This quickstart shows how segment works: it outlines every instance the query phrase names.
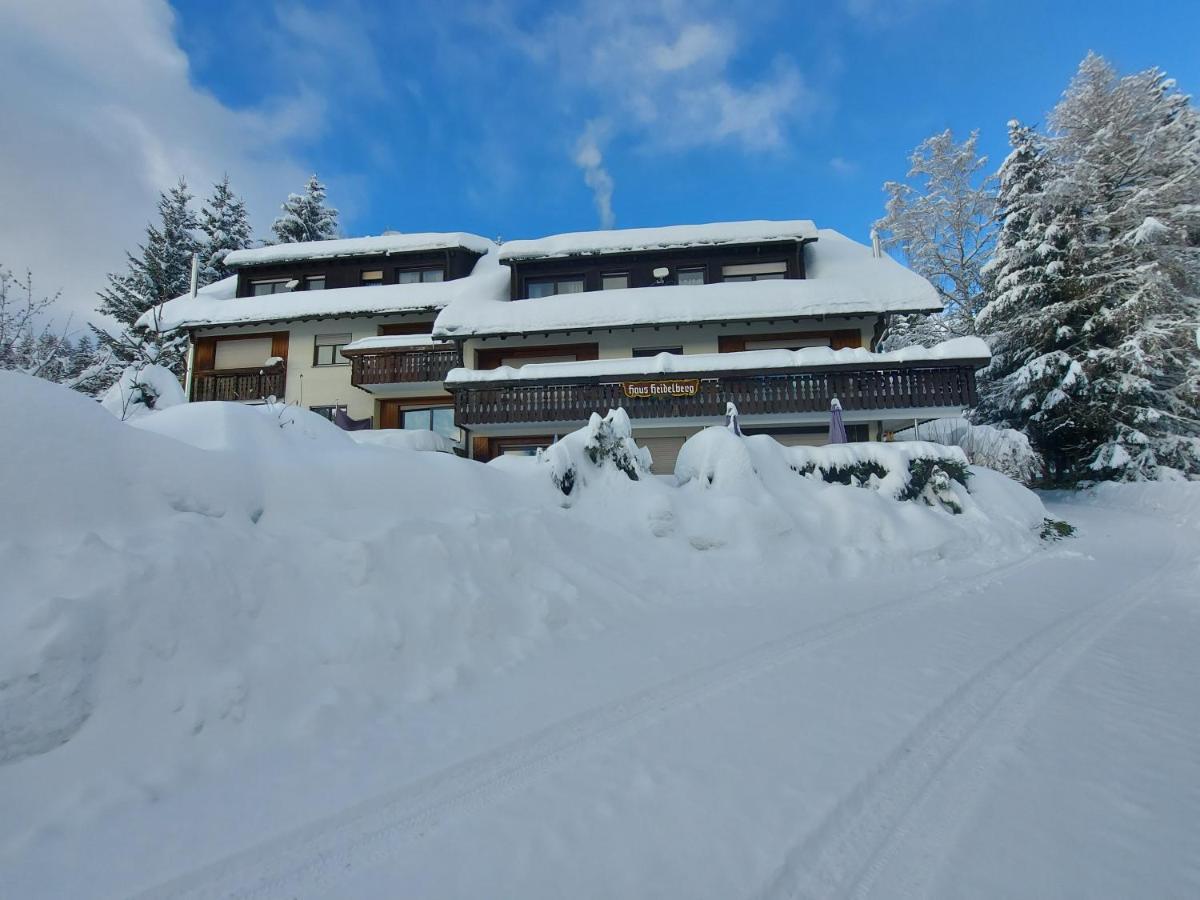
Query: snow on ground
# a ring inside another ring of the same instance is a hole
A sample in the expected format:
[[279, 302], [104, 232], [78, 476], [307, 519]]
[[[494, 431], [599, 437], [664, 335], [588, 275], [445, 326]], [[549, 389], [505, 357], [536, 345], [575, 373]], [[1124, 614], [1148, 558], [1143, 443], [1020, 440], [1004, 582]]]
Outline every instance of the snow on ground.
[[[1195, 484], [1172, 485], [1175, 499], [1135, 486], [1050, 502], [1050, 512], [1079, 526], [1078, 537], [1049, 545], [1032, 536], [1042, 503], [996, 474], [976, 469], [963, 514], [782, 471], [763, 444], [714, 428], [688, 454], [709, 460], [718, 478], [632, 480], [613, 463], [592, 467], [569, 496], [548, 475], [563, 459], [479, 465], [445, 455], [360, 445], [316, 415], [292, 408], [191, 404], [121, 423], [94, 403], [51, 384], [0, 374], [0, 494], [18, 514], [0, 518], [0, 749], [0, 895], [19, 897], [218, 896], [292, 897], [927, 896], [1194, 896], [1200, 888], [1200, 783], [1195, 531], [1200, 503]], [[585, 437], [563, 448], [575, 467], [591, 465]]]

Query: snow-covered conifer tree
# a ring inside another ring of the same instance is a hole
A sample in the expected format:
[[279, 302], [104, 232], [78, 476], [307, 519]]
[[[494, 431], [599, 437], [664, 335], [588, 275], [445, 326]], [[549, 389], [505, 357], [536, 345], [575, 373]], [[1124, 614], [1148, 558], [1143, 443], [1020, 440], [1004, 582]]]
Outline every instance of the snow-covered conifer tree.
[[201, 242], [200, 255], [200, 284], [208, 284], [231, 275], [233, 271], [224, 265], [224, 256], [231, 251], [248, 248], [252, 245], [252, 232], [244, 201], [231, 190], [229, 178], [227, 174], [214, 187], [213, 193], [201, 210], [199, 226], [204, 236]]
[[155, 329], [135, 329], [134, 324], [143, 313], [155, 309], [164, 302], [186, 293], [190, 288], [191, 257], [200, 247], [194, 232], [199, 224], [190, 206], [192, 196], [182, 177], [178, 184], [160, 195], [158, 204], [159, 222], [148, 224], [146, 244], [139, 245], [137, 254], [127, 253], [127, 271], [109, 274], [109, 287], [100, 293], [100, 302], [97, 311], [116, 320], [123, 328], [116, 334], [93, 327], [96, 338], [111, 354], [112, 364], [111, 379], [115, 378], [128, 363], [147, 363], [161, 365], [177, 373], [182, 373], [187, 336], [158, 333]]
[[325, 205], [326, 189], [314, 173], [308, 181], [303, 194], [291, 194], [282, 206], [283, 215], [277, 218], [271, 228], [280, 243], [292, 243], [325, 240], [336, 237], [338, 210]]
[[1005, 222], [989, 274], [994, 282], [993, 298], [978, 320], [993, 347], [994, 361], [983, 374], [977, 418], [1024, 428], [1046, 459], [1055, 480], [1156, 477], [1171, 469], [1200, 474], [1200, 352], [1196, 345], [1200, 281], [1200, 123], [1188, 98], [1156, 69], [1119, 79], [1103, 58], [1089, 55], [1051, 117], [1052, 134], [1044, 139], [1018, 126], [1012, 131], [1013, 150], [1002, 170], [1001, 208]]
[[960, 144], [949, 130], [925, 139], [912, 153], [906, 182], [887, 182], [883, 188], [889, 196], [885, 216], [876, 223], [886, 248], [899, 250], [907, 264], [934, 284], [942, 298], [946, 312], [928, 322], [924, 316], [897, 317], [883, 341], [884, 349], [894, 349], [909, 343], [931, 344], [950, 336], [974, 333], [973, 318], [985, 302], [982, 268], [989, 258], [995, 234], [995, 177], [984, 173], [988, 160], [977, 151], [978, 132], [974, 132]]

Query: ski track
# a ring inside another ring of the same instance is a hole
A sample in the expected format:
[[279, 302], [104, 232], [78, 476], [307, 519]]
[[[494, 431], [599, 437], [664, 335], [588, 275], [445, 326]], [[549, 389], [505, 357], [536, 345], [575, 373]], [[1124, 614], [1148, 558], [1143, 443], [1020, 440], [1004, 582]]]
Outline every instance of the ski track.
[[214, 862], [136, 895], [140, 898], [260, 898], [309, 895], [334, 882], [343, 872], [375, 864], [389, 857], [392, 848], [437, 826], [441, 821], [483, 806], [532, 782], [601, 744], [638, 732], [713, 695], [771, 671], [801, 653], [926, 607], [947, 603], [981, 591], [1007, 577], [1044, 559], [1044, 552], [1035, 552], [988, 570], [977, 579], [942, 593], [940, 589], [951, 582], [948, 577], [901, 599], [892, 599], [758, 645], [737, 657], [689, 671], [647, 689], [569, 717], [536, 732], [422, 778], [416, 782]]
[[1153, 586], [1164, 580], [1181, 551], [1174, 541], [1169, 561], [1112, 598], [1063, 615], [1025, 638], [980, 669], [918, 723], [879, 765], [835, 806], [816, 829], [790, 851], [769, 882], [754, 895], [755, 899], [869, 897], [891, 860], [900, 860], [901, 877], [880, 887], [886, 896], [927, 896], [939, 862], [954, 844], [977, 800], [986, 791], [999, 748], [1011, 745], [1054, 688], [1100, 638], [1153, 595]]

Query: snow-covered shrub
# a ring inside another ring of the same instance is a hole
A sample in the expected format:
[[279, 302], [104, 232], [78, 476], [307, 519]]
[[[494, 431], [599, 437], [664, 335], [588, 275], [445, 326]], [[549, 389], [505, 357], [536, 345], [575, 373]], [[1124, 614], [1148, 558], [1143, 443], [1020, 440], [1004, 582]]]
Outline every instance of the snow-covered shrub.
[[132, 365], [126, 367], [118, 379], [103, 396], [101, 403], [104, 408], [120, 419], [126, 420], [187, 402], [178, 378], [169, 370], [159, 365]]
[[621, 472], [630, 480], [635, 481], [650, 474], [651, 457], [648, 449], [638, 447], [633, 440], [630, 420], [624, 409], [610, 410], [604, 418], [593, 412], [587, 426], [564, 437], [538, 454], [538, 462], [549, 466], [550, 476], [554, 483], [564, 495], [570, 496], [581, 486], [606, 472]]
[[1014, 429], [975, 424], [959, 416], [934, 420], [896, 433], [895, 438], [899, 441], [922, 440], [961, 448], [972, 465], [986, 466], [1025, 484], [1036, 484], [1045, 477], [1045, 465], [1041, 456], [1032, 446], [1027, 435]]
[[790, 467], [800, 475], [842, 485], [872, 489], [899, 501], [920, 500], [930, 506], [943, 508], [955, 514], [962, 512], [962, 503], [954, 484], [966, 492], [970, 476], [969, 465], [961, 449], [922, 442], [905, 442], [888, 444], [868, 443], [842, 444], [822, 447], [786, 447]]

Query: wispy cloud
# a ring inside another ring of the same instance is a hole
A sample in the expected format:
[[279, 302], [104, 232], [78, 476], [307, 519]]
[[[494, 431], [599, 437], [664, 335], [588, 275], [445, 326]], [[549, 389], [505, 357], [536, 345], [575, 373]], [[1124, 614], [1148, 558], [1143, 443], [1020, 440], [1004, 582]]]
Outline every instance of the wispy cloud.
[[600, 120], [593, 120], [588, 122], [584, 132], [577, 141], [573, 158], [576, 165], [583, 171], [585, 182], [592, 191], [594, 202], [602, 229], [611, 229], [615, 223], [613, 207], [614, 180], [605, 167], [601, 145], [607, 132], [607, 124]]
[[829, 168], [836, 174], [843, 177], [848, 177], [856, 174], [859, 170], [859, 164], [853, 161], [840, 156], [835, 156], [829, 160]]

